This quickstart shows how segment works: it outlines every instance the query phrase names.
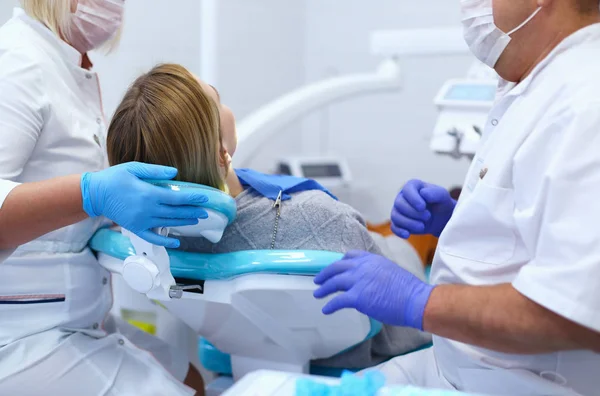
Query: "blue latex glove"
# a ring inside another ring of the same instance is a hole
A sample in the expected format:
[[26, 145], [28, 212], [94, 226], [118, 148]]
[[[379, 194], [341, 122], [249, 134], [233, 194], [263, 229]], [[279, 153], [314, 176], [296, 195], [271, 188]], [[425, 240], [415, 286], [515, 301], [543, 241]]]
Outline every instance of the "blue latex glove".
[[173, 248], [179, 247], [179, 240], [158, 235], [151, 230], [160, 227], [177, 227], [197, 224], [199, 219], [208, 217], [207, 211], [196, 206], [207, 202], [208, 198], [204, 195], [196, 192], [182, 191], [173, 191], [150, 184], [139, 179], [160, 180], [170, 180], [176, 176], [178, 172], [175, 168], [132, 162], [119, 165], [98, 172], [82, 174], [81, 187], [84, 211], [91, 217], [104, 216], [149, 242], [153, 244]]
[[337, 292], [342, 292], [327, 303], [323, 309], [323, 313], [327, 315], [345, 308], [353, 308], [374, 319], [389, 325], [410, 327], [422, 330], [424, 310], [434, 287], [423, 282], [412, 274], [386, 258], [366, 252], [354, 251], [345, 255], [343, 259], [328, 266], [315, 277], [315, 283], [321, 286], [314, 293], [315, 298], [323, 298]]
[[397, 236], [406, 239], [412, 234], [429, 234], [439, 237], [451, 217], [457, 202], [451, 197], [449, 192], [445, 188], [418, 180], [412, 180], [406, 183], [406, 184], [398, 195], [395, 201], [391, 216], [392, 230]]

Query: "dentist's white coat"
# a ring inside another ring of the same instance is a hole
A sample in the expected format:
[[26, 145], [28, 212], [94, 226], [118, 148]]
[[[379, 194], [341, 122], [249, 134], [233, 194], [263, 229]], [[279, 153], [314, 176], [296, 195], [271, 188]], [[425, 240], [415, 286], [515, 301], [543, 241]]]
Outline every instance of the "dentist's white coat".
[[[600, 332], [600, 158], [600, 23], [580, 30], [565, 40], [518, 86], [504, 85], [487, 123], [480, 147], [468, 173], [462, 194], [452, 218], [441, 236], [432, 271], [432, 281], [437, 284], [491, 285], [509, 283], [529, 299], [578, 324]], [[391, 382], [407, 382], [443, 388], [455, 387], [461, 390], [482, 394], [519, 396], [600, 395], [600, 354], [589, 351], [569, 351], [538, 355], [516, 355], [499, 353], [435, 336], [433, 349], [393, 360], [380, 367]]]

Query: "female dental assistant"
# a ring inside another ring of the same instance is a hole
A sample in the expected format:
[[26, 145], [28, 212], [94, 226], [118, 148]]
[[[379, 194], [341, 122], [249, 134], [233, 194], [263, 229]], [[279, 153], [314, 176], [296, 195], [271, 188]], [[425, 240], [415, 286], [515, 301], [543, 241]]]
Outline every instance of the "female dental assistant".
[[494, 395], [599, 395], [600, 391], [600, 209], [600, 96], [600, 10], [598, 0], [461, 0], [466, 40], [474, 54], [502, 77], [499, 94], [484, 131], [480, 147], [468, 173], [462, 194], [457, 204], [443, 188], [418, 181], [409, 182], [397, 198], [392, 216], [395, 234], [405, 238], [411, 233], [430, 233], [441, 237], [432, 270], [433, 287], [424, 283], [383, 258], [358, 251], [325, 269], [315, 280], [321, 286], [314, 294], [319, 297], [342, 291], [323, 308], [326, 314], [351, 307], [386, 323], [425, 329], [435, 335], [433, 348], [393, 360], [379, 367], [386, 375], [389, 383], [408, 383], [437, 388], [456, 388], [469, 392]]
[[[175, 247], [179, 242], [153, 233], [153, 228], [194, 224], [207, 213], [195, 206], [205, 202], [207, 197], [185, 192], [168, 192], [144, 182], [139, 179], [170, 179], [176, 176], [176, 169], [136, 163], [130, 163], [107, 169], [105, 150], [105, 123], [97, 74], [93, 74], [87, 52], [112, 40], [122, 23], [124, 0], [22, 0], [23, 9], [17, 9], [13, 18], [0, 29], [0, 395], [182, 395], [202, 393], [202, 381], [186, 359], [158, 340], [108, 316], [112, 301], [109, 273], [102, 268], [86, 245], [95, 231], [109, 219], [156, 244]], [[195, 390], [182, 383], [184, 378]]]

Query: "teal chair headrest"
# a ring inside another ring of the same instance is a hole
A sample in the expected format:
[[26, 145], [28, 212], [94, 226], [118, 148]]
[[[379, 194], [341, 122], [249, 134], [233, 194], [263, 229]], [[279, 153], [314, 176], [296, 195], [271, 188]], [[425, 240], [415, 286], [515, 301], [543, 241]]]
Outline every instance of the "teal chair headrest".
[[235, 220], [237, 211], [236, 202], [230, 195], [220, 190], [206, 186], [192, 183], [169, 180], [147, 180], [145, 181], [156, 186], [166, 188], [175, 191], [187, 190], [191, 189], [207, 196], [208, 202], [199, 206], [217, 212], [218, 212], [224, 215], [228, 218], [230, 224]]

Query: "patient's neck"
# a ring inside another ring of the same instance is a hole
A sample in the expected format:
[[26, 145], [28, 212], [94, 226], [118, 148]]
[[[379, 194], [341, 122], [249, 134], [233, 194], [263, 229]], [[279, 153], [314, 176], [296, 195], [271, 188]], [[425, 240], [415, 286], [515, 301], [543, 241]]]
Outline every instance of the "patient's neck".
[[230, 167], [225, 180], [227, 186], [230, 194], [233, 198], [235, 198], [244, 191], [243, 187], [233, 168], [234, 167]]

